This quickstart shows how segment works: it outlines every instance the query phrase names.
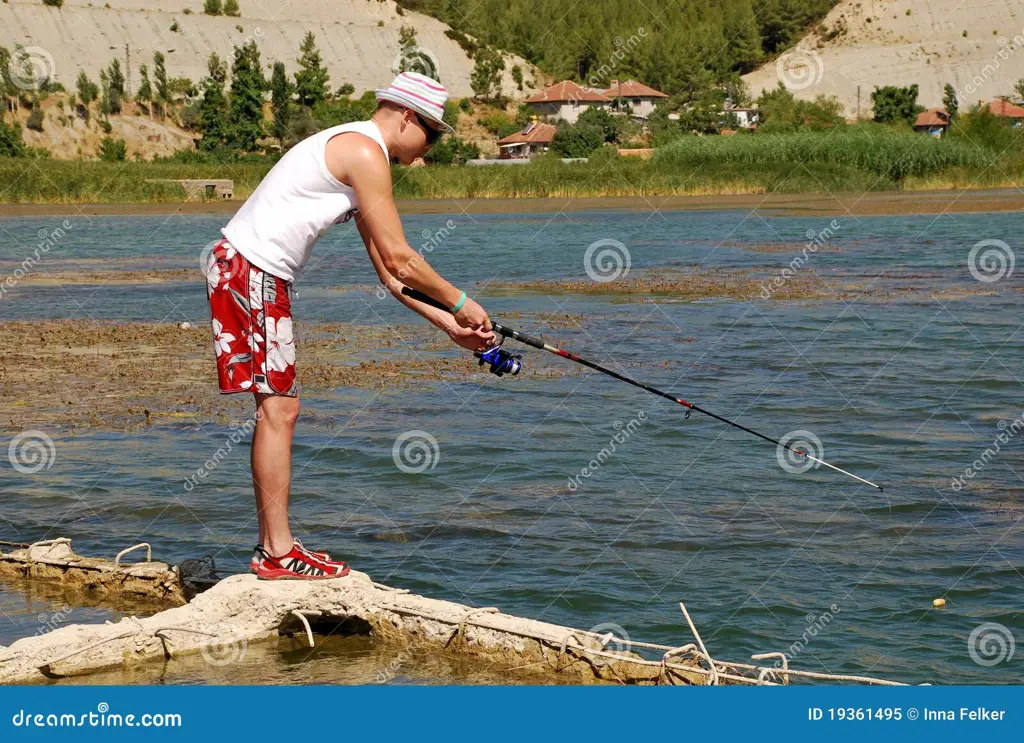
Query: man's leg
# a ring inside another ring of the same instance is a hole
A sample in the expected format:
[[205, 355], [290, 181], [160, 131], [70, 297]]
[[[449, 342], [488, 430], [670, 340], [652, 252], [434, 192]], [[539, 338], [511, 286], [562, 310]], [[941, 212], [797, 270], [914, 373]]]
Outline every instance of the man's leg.
[[300, 404], [297, 397], [256, 393], [257, 419], [251, 450], [251, 467], [259, 522], [260, 542], [271, 556], [285, 555], [292, 549], [293, 541], [289, 525], [288, 510], [291, 470], [291, 446], [296, 421], [298, 417]]

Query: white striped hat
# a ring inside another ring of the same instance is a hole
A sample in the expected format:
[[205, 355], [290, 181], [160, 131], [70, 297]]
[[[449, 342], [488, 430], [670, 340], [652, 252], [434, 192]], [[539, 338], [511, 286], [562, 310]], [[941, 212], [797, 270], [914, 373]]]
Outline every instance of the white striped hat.
[[453, 128], [443, 121], [444, 106], [448, 99], [447, 89], [438, 82], [422, 74], [414, 72], [401, 72], [392, 82], [388, 89], [375, 91], [377, 101], [386, 100], [410, 109], [439, 125], [440, 129], [448, 133], [454, 132]]

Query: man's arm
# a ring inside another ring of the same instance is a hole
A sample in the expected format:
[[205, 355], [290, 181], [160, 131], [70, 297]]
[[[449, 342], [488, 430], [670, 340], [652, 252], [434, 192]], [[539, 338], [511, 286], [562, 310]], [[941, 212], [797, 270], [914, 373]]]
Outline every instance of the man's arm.
[[[404, 284], [420, 291], [452, 308], [460, 301], [462, 293], [437, 273], [422, 256], [407, 243], [393, 195], [390, 168], [379, 147], [370, 139], [354, 132], [333, 137], [327, 144], [326, 158], [328, 169], [338, 181], [349, 184], [355, 191], [363, 226], [370, 241], [364, 235], [364, 242], [374, 246], [386, 272]], [[455, 314], [455, 320], [461, 327], [480, 327], [489, 332], [492, 326], [486, 313], [475, 301], [467, 298], [459, 312]]]
[[452, 336], [458, 327], [451, 314], [430, 305], [413, 300], [400, 292], [405, 285], [393, 276], [386, 268], [372, 239], [360, 212], [357, 211], [355, 217], [356, 226], [363, 240], [374, 268], [381, 282], [397, 300], [412, 310], [420, 314], [435, 326]]

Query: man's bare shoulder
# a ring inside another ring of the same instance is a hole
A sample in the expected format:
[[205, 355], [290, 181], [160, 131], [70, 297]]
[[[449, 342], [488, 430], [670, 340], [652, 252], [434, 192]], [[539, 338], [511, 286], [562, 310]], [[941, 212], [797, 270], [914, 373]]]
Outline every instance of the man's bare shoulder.
[[378, 178], [385, 175], [390, 179], [390, 167], [377, 142], [370, 137], [358, 132], [344, 132], [332, 137], [327, 143], [325, 157], [328, 168], [338, 180], [349, 185], [354, 185], [351, 179], [358, 177]]

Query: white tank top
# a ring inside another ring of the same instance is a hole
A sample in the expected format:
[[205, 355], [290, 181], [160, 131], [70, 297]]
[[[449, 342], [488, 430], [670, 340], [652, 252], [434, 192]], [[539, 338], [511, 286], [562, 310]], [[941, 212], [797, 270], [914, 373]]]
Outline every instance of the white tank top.
[[376, 141], [388, 158], [387, 148], [379, 128], [372, 120], [366, 120], [332, 127], [311, 136], [297, 144], [278, 161], [230, 221], [220, 232], [250, 262], [261, 269], [292, 283], [299, 274], [317, 240], [335, 224], [348, 220], [358, 207], [357, 199], [351, 186], [339, 182], [328, 170], [325, 159], [326, 143], [336, 135], [348, 132], [362, 133]]

